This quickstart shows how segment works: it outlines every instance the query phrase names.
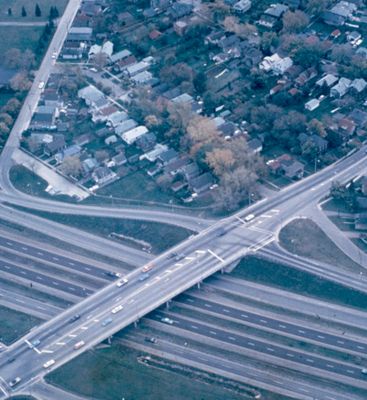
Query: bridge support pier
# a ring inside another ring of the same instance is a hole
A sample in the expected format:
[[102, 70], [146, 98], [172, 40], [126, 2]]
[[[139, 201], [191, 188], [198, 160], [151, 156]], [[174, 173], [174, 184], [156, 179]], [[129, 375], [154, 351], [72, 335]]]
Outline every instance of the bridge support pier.
[[107, 341], [110, 346], [112, 342], [112, 337], [114, 336], [109, 336], [111, 337], [108, 337]]
[[200, 289], [201, 287], [201, 282], [198, 282], [197, 284], [197, 288]]
[[240, 259], [227, 266], [226, 268], [222, 269], [221, 270], [222, 273], [228, 273], [232, 272], [235, 267], [240, 263], [241, 259], [240, 257]]
[[139, 319], [135, 321], [134, 322], [134, 327], [137, 328], [138, 327]]
[[166, 309], [169, 310], [170, 306], [171, 300], [168, 300], [166, 303]]

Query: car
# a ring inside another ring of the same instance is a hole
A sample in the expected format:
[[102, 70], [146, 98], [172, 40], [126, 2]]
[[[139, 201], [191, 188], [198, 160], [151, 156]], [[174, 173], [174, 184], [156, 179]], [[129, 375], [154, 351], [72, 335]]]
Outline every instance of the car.
[[116, 286], [119, 287], [120, 287], [128, 283], [128, 279], [126, 278], [125, 278], [121, 279], [121, 280], [117, 282]]
[[82, 340], [78, 342], [74, 345], [74, 350], [78, 350], [80, 348], [85, 345], [85, 342]]
[[53, 359], [48, 360], [46, 363], [43, 364], [43, 368], [47, 369], [48, 368], [55, 364], [55, 360]]
[[93, 67], [91, 68], [88, 69], [92, 72], [96, 72], [94, 73], [98, 72], [96, 68]]
[[21, 380], [21, 379], [19, 376], [15, 378], [9, 382], [9, 386], [12, 387], [16, 386]]
[[69, 323], [72, 323], [76, 321], [81, 318], [80, 314], [77, 314], [73, 316], [69, 319]]
[[112, 324], [112, 318], [108, 318], [104, 320], [103, 320], [101, 325], [104, 327], [110, 324], [111, 322]]
[[153, 344], [157, 343], [157, 339], [154, 337], [145, 337], [145, 341], [148, 342], [153, 343]]
[[225, 235], [226, 233], [225, 229], [223, 228], [219, 228], [217, 232], [217, 237], [221, 237]]
[[149, 278], [150, 276], [150, 274], [148, 273], [144, 273], [139, 276], [139, 281], [143, 281]]
[[244, 219], [244, 221], [248, 222], [255, 218], [255, 215], [254, 214], [251, 214], [247, 215]]
[[34, 340], [31, 344], [32, 344], [32, 348], [35, 347], [36, 347], [41, 343], [39, 339]]
[[166, 324], [172, 325], [174, 322], [172, 319], [165, 317], [161, 319], [161, 322], [168, 323]]
[[57, 52], [53, 52], [52, 55], [52, 59], [56, 59], [57, 57]]
[[116, 314], [117, 313], [123, 309], [123, 306], [121, 305], [119, 305], [117, 306], [111, 310], [112, 314]]
[[6, 362], [9, 363], [10, 363], [14, 362], [16, 358], [15, 357], [12, 357], [8, 358]]
[[111, 277], [118, 277], [118, 278], [122, 276], [120, 275], [122, 274], [111, 271], [108, 271], [106, 272], [105, 273], [105, 274]]
[[41, 81], [38, 86], [39, 89], [43, 89], [45, 85], [45, 82]]
[[144, 266], [142, 270], [142, 272], [147, 272], [151, 270], [153, 268], [153, 264], [148, 264]]
[[175, 252], [171, 252], [173, 253], [168, 254], [167, 259], [171, 259], [177, 257], [178, 254]]
[[363, 368], [361, 371], [361, 373], [367, 375], [367, 368]]

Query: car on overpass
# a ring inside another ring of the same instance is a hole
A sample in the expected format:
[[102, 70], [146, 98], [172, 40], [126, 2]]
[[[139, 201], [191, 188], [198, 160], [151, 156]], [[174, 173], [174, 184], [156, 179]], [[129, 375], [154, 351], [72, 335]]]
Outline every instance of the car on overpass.
[[15, 378], [9, 382], [9, 386], [12, 387], [16, 386], [21, 380], [21, 379], [19, 376]]
[[148, 264], [144, 266], [142, 270], [142, 272], [146, 272], [150, 271], [153, 267], [155, 265], [151, 264]]
[[119, 280], [116, 285], [118, 287], [120, 287], [128, 283], [128, 279], [126, 278], [122, 278], [124, 279]]
[[170, 325], [173, 325], [174, 321], [171, 319], [167, 317], [165, 317], [161, 319], [161, 322], [163, 322]]

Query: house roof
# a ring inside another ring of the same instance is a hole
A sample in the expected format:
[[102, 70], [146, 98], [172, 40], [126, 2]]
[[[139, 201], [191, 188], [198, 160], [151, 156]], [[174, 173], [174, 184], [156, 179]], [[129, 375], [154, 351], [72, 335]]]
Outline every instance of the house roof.
[[118, 61], [128, 57], [132, 55], [132, 54], [129, 50], [125, 49], [113, 54], [110, 58], [111, 62], [114, 63]]

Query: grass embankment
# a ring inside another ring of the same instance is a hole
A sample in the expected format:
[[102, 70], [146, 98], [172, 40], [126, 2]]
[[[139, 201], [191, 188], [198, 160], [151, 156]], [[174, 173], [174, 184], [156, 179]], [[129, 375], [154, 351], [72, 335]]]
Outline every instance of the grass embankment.
[[340, 267], [355, 270], [360, 270], [360, 266], [353, 261], [342, 252], [327, 236], [313, 221], [305, 219], [296, 219], [291, 222], [282, 229], [279, 236], [280, 243], [284, 248], [292, 253], [305, 257], [309, 257], [316, 260]]
[[254, 257], [245, 257], [232, 273], [233, 275], [251, 281], [272, 286], [299, 294], [309, 296], [342, 305], [354, 307], [365, 311], [367, 307], [367, 295], [358, 291], [354, 290], [330, 281], [309, 273], [280, 264]]
[[1, 322], [0, 327], [0, 339], [4, 344], [9, 345], [18, 339], [23, 336], [33, 327], [40, 324], [42, 320], [32, 316], [16, 311], [10, 309], [6, 307], [0, 306], [0, 318]]

